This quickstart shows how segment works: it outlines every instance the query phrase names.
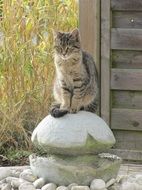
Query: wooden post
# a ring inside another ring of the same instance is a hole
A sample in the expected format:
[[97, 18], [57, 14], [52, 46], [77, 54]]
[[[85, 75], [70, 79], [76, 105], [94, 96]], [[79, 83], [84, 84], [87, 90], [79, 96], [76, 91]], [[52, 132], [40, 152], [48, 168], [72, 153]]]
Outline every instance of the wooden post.
[[98, 72], [99, 76], [99, 84], [100, 82], [100, 0], [79, 0], [79, 25], [81, 37], [82, 44], [82, 48], [90, 53], [94, 58]]
[[101, 116], [109, 125], [110, 123], [110, 68], [111, 64], [110, 53], [110, 15], [111, 17], [110, 10], [110, 0], [101, 0]]

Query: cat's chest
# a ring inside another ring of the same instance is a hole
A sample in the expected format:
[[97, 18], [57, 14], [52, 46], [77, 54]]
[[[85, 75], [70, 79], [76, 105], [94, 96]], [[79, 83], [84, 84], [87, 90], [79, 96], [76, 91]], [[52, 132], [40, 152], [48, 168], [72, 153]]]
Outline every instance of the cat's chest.
[[64, 82], [65, 82], [67, 86], [69, 86], [73, 88], [74, 84], [74, 78], [72, 74], [67, 72], [65, 73], [63, 73], [61, 78], [62, 78]]

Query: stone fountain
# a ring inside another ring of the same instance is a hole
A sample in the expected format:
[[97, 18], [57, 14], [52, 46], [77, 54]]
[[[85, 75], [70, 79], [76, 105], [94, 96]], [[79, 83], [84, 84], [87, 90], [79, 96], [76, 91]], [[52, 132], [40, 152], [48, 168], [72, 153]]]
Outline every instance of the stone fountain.
[[50, 115], [44, 118], [35, 129], [32, 135], [32, 141], [37, 149], [37, 154], [30, 155], [30, 165], [32, 170], [34, 174], [40, 178], [42, 178], [47, 182], [51, 182], [60, 185], [68, 185], [72, 183], [76, 183], [80, 185], [89, 185], [92, 180], [96, 178], [102, 179], [106, 182], [113, 178], [116, 178], [122, 159], [116, 155], [112, 155], [108, 153], [109, 149], [115, 144], [115, 139], [113, 134], [109, 127], [100, 117], [95, 114], [89, 112], [81, 111], [76, 114], [68, 114], [63, 117], [59, 118], [54, 118]]

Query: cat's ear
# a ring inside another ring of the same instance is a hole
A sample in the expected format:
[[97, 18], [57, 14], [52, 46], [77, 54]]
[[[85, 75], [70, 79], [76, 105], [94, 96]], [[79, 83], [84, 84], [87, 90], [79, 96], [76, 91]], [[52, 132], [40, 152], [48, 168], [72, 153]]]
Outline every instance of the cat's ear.
[[53, 32], [53, 35], [54, 39], [59, 38], [61, 36], [61, 32], [55, 30], [51, 31]]
[[76, 40], [80, 42], [80, 33], [78, 29], [79, 28], [75, 28], [71, 33], [71, 34]]

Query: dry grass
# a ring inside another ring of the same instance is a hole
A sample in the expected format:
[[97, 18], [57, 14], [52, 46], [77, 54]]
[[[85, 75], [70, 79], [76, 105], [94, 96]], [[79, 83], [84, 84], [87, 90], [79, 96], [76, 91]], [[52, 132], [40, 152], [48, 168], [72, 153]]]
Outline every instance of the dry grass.
[[30, 135], [32, 130], [43, 117], [47, 114], [52, 98], [52, 82], [54, 74], [54, 68], [52, 52], [53, 46], [52, 29], [57, 29], [66, 31], [70, 30], [78, 25], [78, 8], [75, 0], [32, 0], [8, 0], [6, 1], [0, 1], [0, 10], [3, 10], [2, 18], [0, 22], [0, 31], [4, 36], [1, 35], [0, 40], [0, 110], [0, 148], [10, 147], [23, 148], [30, 148], [31, 145], [30, 140]]

